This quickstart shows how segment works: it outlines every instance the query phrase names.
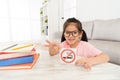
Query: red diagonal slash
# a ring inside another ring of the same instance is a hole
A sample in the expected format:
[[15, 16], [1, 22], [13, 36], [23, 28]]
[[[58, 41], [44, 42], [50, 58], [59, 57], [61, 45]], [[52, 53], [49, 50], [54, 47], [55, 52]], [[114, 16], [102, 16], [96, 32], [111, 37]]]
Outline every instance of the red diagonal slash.
[[64, 59], [63, 57], [64, 62], [67, 58], [68, 57], [72, 54], [72, 50]]

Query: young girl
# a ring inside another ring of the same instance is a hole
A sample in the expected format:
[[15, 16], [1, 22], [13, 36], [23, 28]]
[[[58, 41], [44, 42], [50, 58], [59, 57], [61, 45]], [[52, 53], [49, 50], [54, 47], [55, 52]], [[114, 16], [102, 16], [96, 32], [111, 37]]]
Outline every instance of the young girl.
[[108, 55], [107, 55], [101, 51], [97, 49], [93, 46], [87, 42], [87, 37], [83, 29], [82, 30], [82, 25], [80, 21], [74, 18], [70, 18], [64, 23], [62, 36], [61, 41], [63, 43], [59, 44], [58, 43], [54, 41], [52, 42], [48, 40], [45, 41], [48, 43], [47, 47], [49, 47], [49, 54], [52, 56], [58, 54], [61, 48], [74, 48], [78, 49], [76, 51], [77, 56], [81, 56], [85, 58], [81, 58], [77, 60], [75, 64], [77, 65], [81, 65], [88, 69], [91, 69], [91, 66], [109, 61], [109, 59]]

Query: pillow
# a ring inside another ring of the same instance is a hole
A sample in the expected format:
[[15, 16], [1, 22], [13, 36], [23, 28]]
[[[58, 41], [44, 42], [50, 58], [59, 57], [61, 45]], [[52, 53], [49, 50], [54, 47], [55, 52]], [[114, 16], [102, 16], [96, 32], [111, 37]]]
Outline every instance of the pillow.
[[98, 20], [94, 21], [94, 23], [93, 34], [92, 39], [98, 39], [107, 40], [111, 40], [120, 41], [120, 19], [114, 19], [112, 20]]
[[85, 32], [86, 32], [88, 39], [91, 39], [92, 35], [93, 23], [93, 21], [88, 21], [90, 22], [82, 22], [82, 27]]

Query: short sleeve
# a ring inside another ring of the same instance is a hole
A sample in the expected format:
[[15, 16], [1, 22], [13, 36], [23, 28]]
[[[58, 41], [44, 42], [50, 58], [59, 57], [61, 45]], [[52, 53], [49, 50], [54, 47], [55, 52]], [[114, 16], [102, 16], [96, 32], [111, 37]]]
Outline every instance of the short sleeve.
[[77, 48], [78, 49], [77, 54], [78, 52], [78, 55], [85, 57], [93, 57], [98, 55], [101, 54], [102, 51], [94, 47], [94, 46], [87, 42], [82, 42], [84, 41], [80, 42], [80, 43]]

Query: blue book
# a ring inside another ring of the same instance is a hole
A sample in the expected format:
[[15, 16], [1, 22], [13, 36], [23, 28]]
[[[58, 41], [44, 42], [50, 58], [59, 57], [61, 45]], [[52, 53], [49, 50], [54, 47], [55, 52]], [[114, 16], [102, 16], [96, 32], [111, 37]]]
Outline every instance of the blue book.
[[34, 58], [34, 56], [32, 55], [28, 55], [30, 56], [25, 56], [13, 58], [4, 59], [0, 60], [0, 66], [8, 66], [20, 64], [31, 63], [33, 62]]

